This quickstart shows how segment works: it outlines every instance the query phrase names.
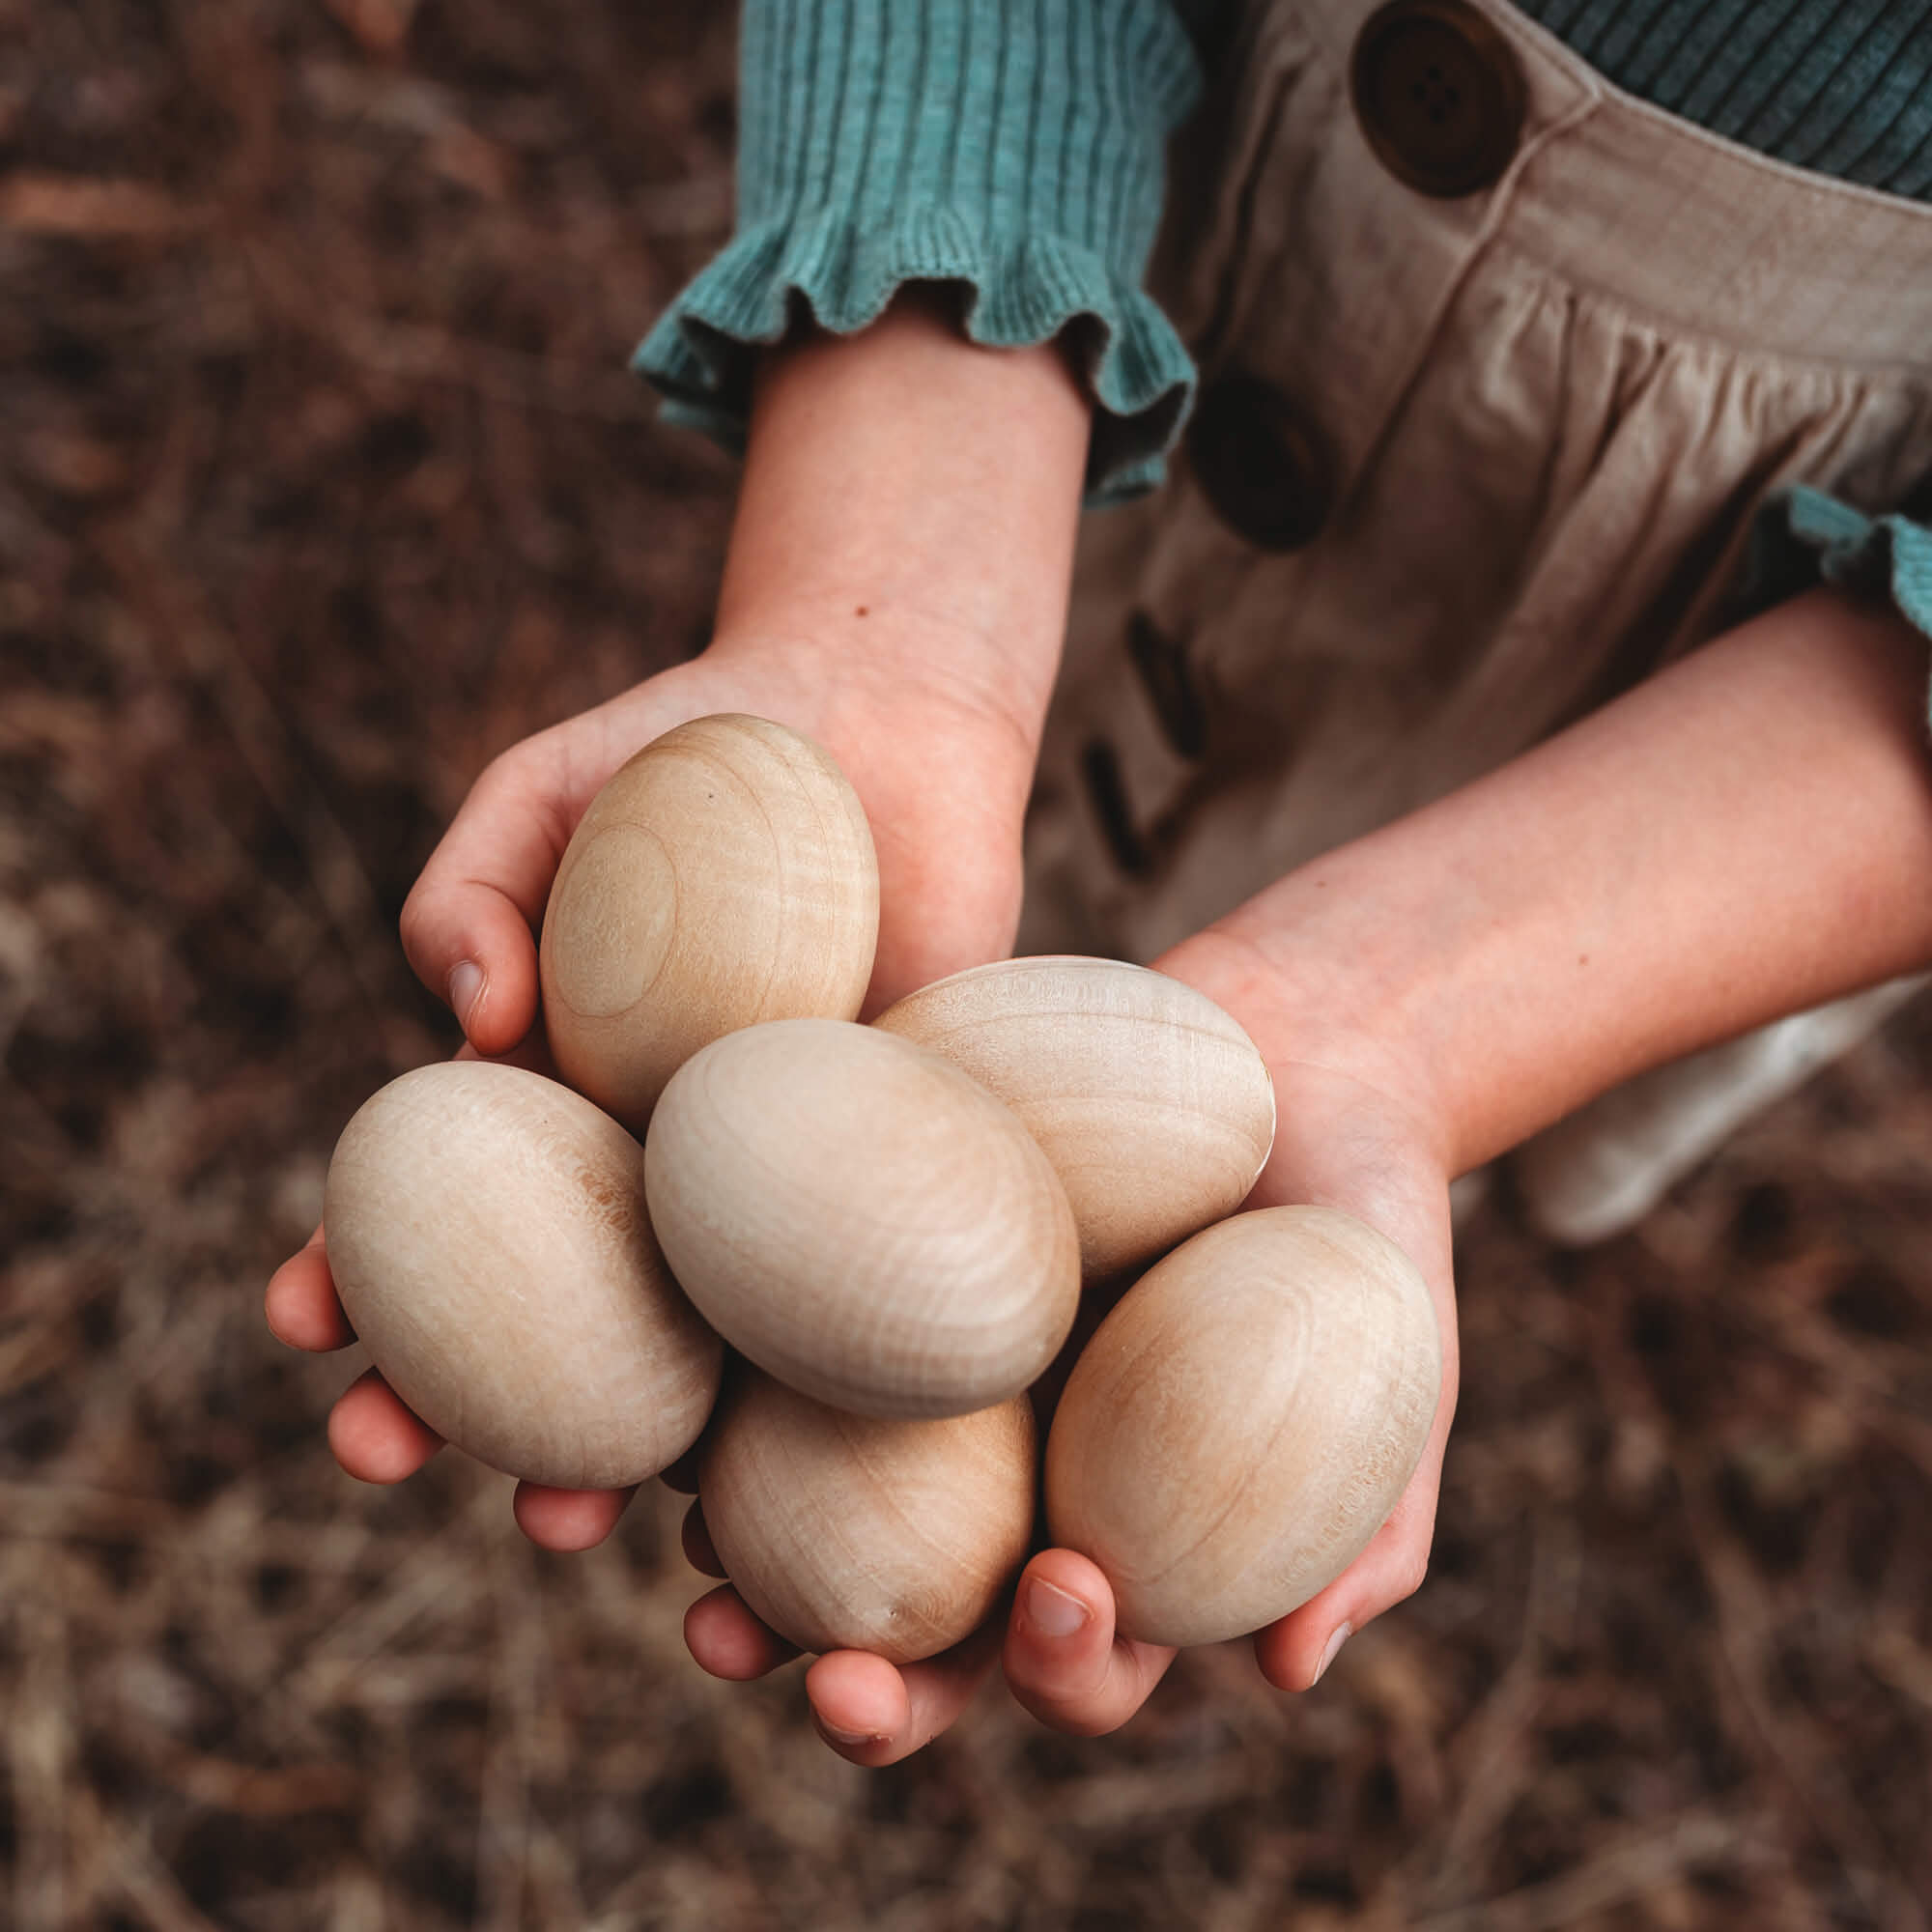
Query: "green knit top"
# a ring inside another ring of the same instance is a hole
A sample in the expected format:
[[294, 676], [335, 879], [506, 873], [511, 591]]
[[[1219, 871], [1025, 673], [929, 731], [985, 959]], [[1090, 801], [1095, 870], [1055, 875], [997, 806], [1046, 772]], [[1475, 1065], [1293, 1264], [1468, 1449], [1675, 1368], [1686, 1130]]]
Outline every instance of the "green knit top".
[[[1160, 213], [1165, 141], [1199, 94], [1199, 49], [1210, 48], [1230, 0], [743, 0], [736, 234], [679, 298], [639, 349], [636, 366], [663, 391], [667, 415], [740, 444], [755, 348], [782, 339], [798, 307], [838, 333], [864, 327], [905, 280], [950, 280], [969, 290], [963, 324], [974, 340], [1004, 347], [1042, 341], [1077, 321], [1092, 330], [1094, 411], [1089, 501], [1120, 500], [1154, 485], [1192, 391], [1192, 362], [1141, 281]], [[1899, 196], [1932, 201], [1932, 0], [1518, 0], [1519, 6], [1623, 90], [1773, 156]], [[1932, 532], [1895, 517], [1867, 520], [1819, 497], [1828, 509], [1790, 520], [1829, 576], [1889, 582], [1906, 614], [1932, 636]]]
[[1622, 89], [1729, 139], [1792, 163], [1907, 198], [1932, 200], [1932, 0], [1516, 0], [1518, 5]]

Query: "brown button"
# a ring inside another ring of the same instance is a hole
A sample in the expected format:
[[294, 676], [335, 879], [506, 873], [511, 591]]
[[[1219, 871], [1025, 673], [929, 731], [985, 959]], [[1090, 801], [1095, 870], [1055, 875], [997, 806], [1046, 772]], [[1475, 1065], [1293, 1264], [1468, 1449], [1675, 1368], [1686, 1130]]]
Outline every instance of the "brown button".
[[1247, 375], [1231, 375], [1213, 382], [1202, 396], [1188, 433], [1188, 454], [1196, 481], [1221, 519], [1248, 542], [1263, 550], [1285, 553], [1312, 542], [1327, 517], [1333, 495], [1333, 469], [1322, 440], [1310, 421], [1272, 386]]
[[1153, 857], [1135, 823], [1117, 752], [1105, 739], [1092, 739], [1082, 750], [1080, 764], [1089, 798], [1110, 854], [1120, 870], [1131, 877], [1145, 877], [1153, 870]]
[[1517, 150], [1527, 101], [1522, 75], [1512, 47], [1498, 29], [1466, 0], [1394, 0], [1372, 14], [1358, 35], [1351, 66], [1351, 93], [1357, 120], [1372, 149], [1395, 177], [1426, 195], [1452, 199], [1488, 187], [1499, 180]]
[[1183, 647], [1161, 632], [1144, 611], [1134, 611], [1127, 625], [1126, 643], [1129, 659], [1138, 671], [1167, 740], [1177, 753], [1188, 760], [1200, 759], [1206, 748], [1208, 716]]

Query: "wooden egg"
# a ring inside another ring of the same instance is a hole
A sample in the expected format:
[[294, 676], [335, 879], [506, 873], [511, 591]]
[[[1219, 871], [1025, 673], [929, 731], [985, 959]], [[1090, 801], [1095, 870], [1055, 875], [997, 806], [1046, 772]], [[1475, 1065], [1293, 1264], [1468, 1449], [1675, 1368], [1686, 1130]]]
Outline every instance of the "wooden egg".
[[1079, 1291], [1078, 1242], [1065, 1193], [1045, 1156], [1003, 1103], [950, 1063], [895, 1036], [847, 1022], [798, 1018], [742, 1030], [702, 1048], [669, 1082], [646, 1139], [645, 1179], [652, 1221], [675, 1275], [706, 1319], [743, 1354], [804, 1394], [859, 1414], [900, 1416], [952, 1415], [986, 1406], [1023, 1390], [1053, 1357], [1072, 1322]]
[[906, 996], [874, 1023], [936, 1051], [974, 1076], [1010, 1107], [1052, 1161], [1071, 1203], [1089, 1280], [1141, 1264], [1240, 1207], [1267, 1159], [1276, 1126], [1272, 1081], [1258, 1050], [1240, 1026], [1207, 996], [1166, 975], [1114, 959], [1057, 956], [1016, 959], [968, 970]]
[[1093, 1557], [1114, 1586], [1122, 1634], [1169, 1645], [1198, 1645], [1258, 1631], [1306, 1602], [1349, 1567], [1383, 1523], [1420, 1461], [1440, 1394], [1440, 1341], [1433, 1304], [1420, 1273], [1397, 1246], [1353, 1217], [1330, 1208], [1293, 1207], [1244, 1212], [1196, 1236], [1155, 1266], [1118, 1303], [1075, 1365], [1054, 1418], [1045, 1462], [1046, 1509], [1054, 1542]]
[[705, 1524], [724, 1569], [745, 1601], [764, 1622], [805, 1651], [860, 1648], [899, 1663], [933, 1655], [966, 1638], [988, 1618], [1029, 1553], [1035, 1500], [1035, 1430], [1030, 1403], [1023, 1395], [975, 1413], [937, 1419], [893, 1420], [853, 1416], [813, 1402], [753, 1369], [735, 1380], [706, 1439], [697, 1479]]
[[546, 910], [539, 954], [547, 1036], [559, 1072], [568, 1083], [639, 1134], [669, 1075], [698, 1047], [736, 1028], [778, 1017], [808, 1015], [851, 1019], [859, 1012], [872, 971], [878, 922], [877, 866], [869, 829], [858, 797], [831, 758], [811, 741], [781, 725], [747, 716], [722, 715], [687, 723], [652, 742], [617, 771], [593, 800], [564, 853]]
[[702, 1432], [719, 1389], [723, 1348], [676, 1288], [649, 1229], [642, 1197], [642, 1150], [618, 1124], [561, 1084], [512, 1066], [458, 1060], [411, 1071], [377, 1092], [353, 1118], [336, 1147], [326, 1185], [325, 1215], [330, 1265], [348, 1317], [395, 1392], [436, 1432], [497, 1470], [562, 1488], [617, 1488], [644, 1480], [682, 1455]]

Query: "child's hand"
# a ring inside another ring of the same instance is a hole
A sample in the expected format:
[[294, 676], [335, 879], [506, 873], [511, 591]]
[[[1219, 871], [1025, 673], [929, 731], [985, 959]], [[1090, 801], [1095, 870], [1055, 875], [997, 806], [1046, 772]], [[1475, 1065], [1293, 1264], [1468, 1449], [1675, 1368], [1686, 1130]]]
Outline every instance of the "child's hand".
[[[801, 335], [762, 359], [714, 644], [699, 658], [512, 749], [481, 776], [404, 908], [404, 943], [417, 974], [455, 1009], [472, 1050], [494, 1057], [539, 1048], [535, 931], [569, 835], [603, 781], [641, 746], [693, 717], [734, 710], [767, 717], [813, 736], [846, 771], [870, 818], [880, 865], [881, 926], [870, 1010], [932, 979], [1009, 952], [1020, 908], [1020, 827], [1063, 633], [1089, 432], [1089, 402], [1057, 346], [983, 351], [964, 339], [943, 296], [912, 286], [857, 336]], [[346, 1393], [330, 1418], [330, 1443], [344, 1469], [372, 1482], [401, 1481], [436, 1452], [438, 1441], [373, 1374]], [[321, 1231], [269, 1284], [269, 1324], [291, 1346], [328, 1350], [353, 1340], [335, 1294]], [[521, 1487], [517, 1518], [531, 1539], [553, 1548], [584, 1548], [608, 1534], [626, 1498]]]
[[[514, 748], [486, 769], [431, 859], [403, 911], [404, 946], [419, 978], [449, 1000], [469, 1039], [465, 1052], [509, 1058], [552, 1073], [539, 1027], [536, 940], [551, 882], [574, 826], [605, 780], [637, 750], [688, 718], [729, 709], [766, 716], [809, 733], [829, 750], [858, 789], [876, 833], [881, 871], [881, 933], [868, 1011], [938, 977], [1008, 952], [1020, 899], [1020, 828], [1032, 763], [1027, 734], [1008, 716], [939, 682], [871, 687], [848, 656], [836, 660], [797, 639], [721, 639], [707, 654]], [[329, 1417], [329, 1444], [343, 1469], [367, 1482], [395, 1483], [414, 1472], [441, 1444], [372, 1370], [346, 1391]], [[274, 1275], [267, 1293], [268, 1322], [280, 1339], [298, 1348], [332, 1350], [354, 1340], [329, 1274], [323, 1230]], [[589, 1548], [610, 1532], [629, 1493], [559, 1492], [524, 1484], [516, 1496], [517, 1520], [535, 1542], [555, 1549]]]
[[[1458, 1378], [1448, 1180], [1443, 1139], [1427, 1090], [1390, 1037], [1349, 1019], [1349, 1003], [1288, 980], [1220, 931], [1191, 941], [1156, 963], [1213, 997], [1247, 1027], [1269, 1065], [1276, 1091], [1278, 1138], [1246, 1207], [1320, 1204], [1347, 1210], [1393, 1239], [1418, 1266], [1431, 1288], [1442, 1339], [1443, 1384], [1427, 1448], [1394, 1511], [1362, 1556], [1314, 1599], [1253, 1636], [1255, 1655], [1264, 1678], [1283, 1690], [1306, 1690], [1316, 1682], [1347, 1636], [1415, 1591], [1426, 1570]], [[1002, 1655], [1007, 1679], [1017, 1700], [1044, 1722], [1082, 1735], [1113, 1730], [1137, 1712], [1175, 1653], [1115, 1636], [1112, 1595], [1096, 1566], [1071, 1551], [1053, 1549], [1035, 1556], [1022, 1579]]]
[[[1444, 1390], [1423, 1462], [1380, 1534], [1348, 1574], [1255, 1639], [1264, 1674], [1283, 1688], [1306, 1688], [1343, 1634], [1416, 1588], [1428, 1554], [1457, 1378], [1447, 1184], [1632, 1075], [1779, 1016], [1915, 970], [1932, 960], [1932, 785], [1924, 752], [1923, 640], [1896, 613], [1822, 592], [1805, 595], [1738, 629], [1491, 776], [1289, 875], [1160, 963], [1216, 998], [1250, 1030], [1276, 1078], [1280, 1134], [1256, 1202], [1321, 1201], [1354, 1212], [1404, 1246], [1433, 1289], [1444, 1342]], [[1006, 1644], [1006, 1671], [1021, 1702], [1062, 1729], [1103, 1729], [1132, 1714], [1167, 1659], [1114, 1640], [1104, 1584], [1075, 1556], [1045, 1551], [1030, 1567], [1089, 1609], [1078, 1632], [1056, 1639], [1027, 1614], [1027, 1584]], [[858, 1699], [832, 1704], [857, 1678], [843, 1663], [819, 1666], [821, 1712], [848, 1722]]]
[[404, 947], [418, 977], [450, 1001], [471, 1045], [486, 1056], [508, 1052], [530, 1031], [538, 1003], [535, 933], [564, 846], [591, 799], [614, 771], [641, 747], [691, 718], [725, 711], [749, 712], [798, 728], [825, 748], [855, 785], [870, 820], [880, 864], [880, 935], [868, 1013], [936, 977], [1007, 952], [1017, 922], [1020, 895], [1020, 826], [1030, 774], [1030, 747], [1018, 727], [991, 707], [939, 686], [871, 688], [861, 668], [803, 639], [721, 639], [707, 654], [513, 748], [483, 772], [411, 895], [401, 919]]
[[[1349, 1002], [1275, 972], [1231, 937], [1197, 938], [1157, 963], [1210, 995], [1246, 1025], [1272, 1067], [1280, 1124], [1275, 1148], [1249, 1206], [1318, 1203], [1345, 1208], [1391, 1236], [1420, 1266], [1435, 1295], [1443, 1337], [1444, 1389], [1424, 1459], [1386, 1525], [1350, 1569], [1309, 1603], [1254, 1637], [1262, 1672], [1282, 1690], [1307, 1690], [1346, 1635], [1414, 1591], [1425, 1570], [1457, 1378], [1448, 1194], [1443, 1144], [1416, 1072], [1377, 1030], [1349, 1021]], [[1023, 1575], [1003, 1640], [990, 1628], [943, 1657], [896, 1668], [878, 1658], [848, 1651], [818, 1658], [806, 1680], [819, 1730], [841, 1755], [871, 1767], [893, 1762], [918, 1748], [955, 1719], [998, 1655], [1015, 1698], [1043, 1722], [1072, 1734], [1102, 1734], [1127, 1721], [1158, 1683], [1175, 1652], [1116, 1636], [1112, 1595], [1098, 1568], [1076, 1552], [1055, 1548], [1036, 1554]], [[726, 1584], [697, 1602], [686, 1619], [687, 1643], [701, 1665], [725, 1678], [759, 1676], [796, 1654], [760, 1624]], [[686, 1527], [686, 1552], [700, 1570], [722, 1577], [696, 1505]]]

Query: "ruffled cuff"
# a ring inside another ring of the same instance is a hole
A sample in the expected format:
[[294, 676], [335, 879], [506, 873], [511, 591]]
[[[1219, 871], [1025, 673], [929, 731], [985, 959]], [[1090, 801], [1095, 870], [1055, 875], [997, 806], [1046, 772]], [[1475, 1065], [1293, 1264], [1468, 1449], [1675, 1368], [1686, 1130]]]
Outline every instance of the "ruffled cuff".
[[1889, 599], [1916, 628], [1932, 639], [1932, 531], [1900, 514], [1868, 515], [1818, 490], [1800, 485], [1768, 502], [1758, 528], [1759, 550], [1753, 576], [1771, 595], [1789, 594], [1818, 579], [1862, 595]]
[[742, 37], [738, 223], [733, 241], [680, 296], [639, 350], [633, 365], [665, 395], [665, 414], [742, 448], [755, 348], [782, 339], [800, 305], [835, 333], [873, 321], [904, 281], [961, 284], [961, 324], [972, 341], [1011, 348], [1069, 334], [1097, 403], [1087, 476], [1089, 502], [1118, 501], [1152, 487], [1184, 413], [1194, 375], [1186, 350], [1139, 283], [1159, 219], [1165, 141], [1199, 88], [1193, 47], [1164, 0], [747, 0]]

